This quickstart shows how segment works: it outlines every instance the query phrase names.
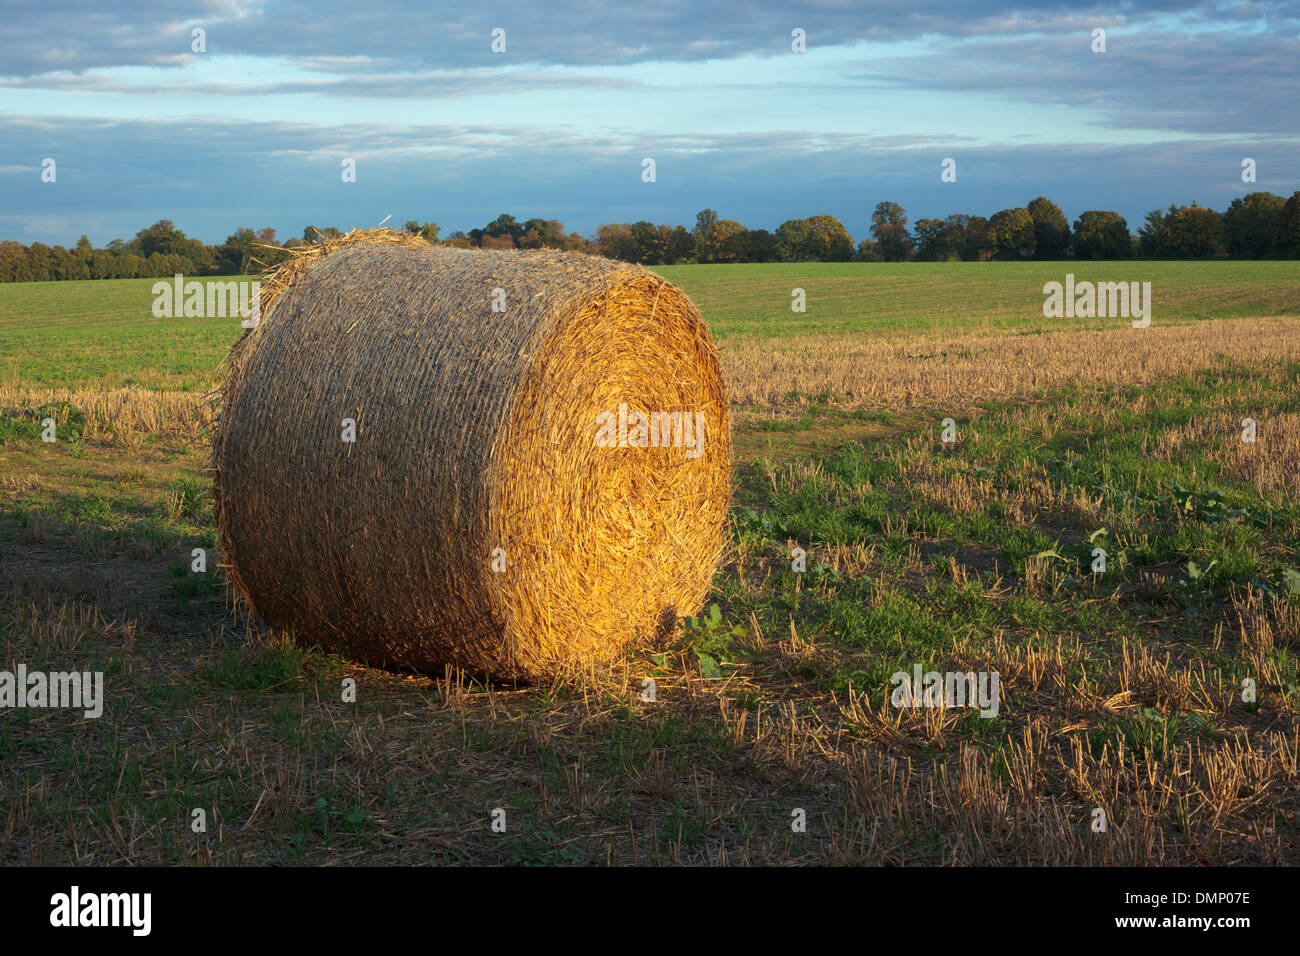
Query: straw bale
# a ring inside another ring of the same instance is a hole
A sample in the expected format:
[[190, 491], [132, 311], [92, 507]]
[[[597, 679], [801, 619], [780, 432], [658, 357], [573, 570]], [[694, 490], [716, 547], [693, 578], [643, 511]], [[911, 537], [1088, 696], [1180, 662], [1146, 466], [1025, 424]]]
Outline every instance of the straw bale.
[[[232, 349], [215, 402], [219, 411], [212, 462], [220, 546], [229, 581], [267, 625], [293, 630], [298, 639], [374, 664], [438, 673], [448, 664], [494, 679], [533, 679], [615, 658], [635, 636], [649, 634], [700, 608], [721, 554], [730, 490], [729, 418], [718, 352], [699, 314], [681, 291], [640, 266], [559, 252], [491, 252], [439, 247], [392, 230], [366, 230], [298, 250], [263, 282], [261, 322]], [[701, 454], [659, 412], [703, 420]], [[660, 447], [638, 447], [637, 413], [655, 416]], [[609, 447], [608, 413], [616, 417], [627, 408], [629, 445]], [[344, 441], [344, 419], [355, 421], [355, 441]]]

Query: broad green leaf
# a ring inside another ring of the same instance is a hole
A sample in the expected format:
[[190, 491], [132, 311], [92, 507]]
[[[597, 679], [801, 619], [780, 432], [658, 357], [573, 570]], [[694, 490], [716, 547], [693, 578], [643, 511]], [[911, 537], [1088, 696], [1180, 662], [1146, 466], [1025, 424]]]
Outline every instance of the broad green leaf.
[[717, 663], [714, 658], [706, 654], [699, 654], [698, 657], [702, 676], [708, 679], [716, 679], [722, 676]]

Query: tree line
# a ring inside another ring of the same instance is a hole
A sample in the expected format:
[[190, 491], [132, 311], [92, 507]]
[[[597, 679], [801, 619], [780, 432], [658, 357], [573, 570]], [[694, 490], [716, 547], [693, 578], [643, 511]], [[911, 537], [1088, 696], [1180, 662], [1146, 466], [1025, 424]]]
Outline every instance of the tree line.
[[[970, 261], [1032, 259], [1225, 258], [1300, 258], [1300, 193], [1286, 199], [1268, 192], [1253, 192], [1233, 200], [1223, 212], [1195, 204], [1152, 210], [1134, 234], [1123, 216], [1108, 210], [1087, 210], [1071, 226], [1059, 206], [1043, 196], [987, 217], [963, 214], [910, 221], [898, 202], [878, 202], [870, 216], [869, 237], [856, 244], [844, 225], [832, 215], [787, 220], [774, 231], [751, 229], [708, 208], [699, 212], [692, 228], [640, 222], [602, 224], [593, 237], [567, 232], [560, 221], [534, 218], [523, 221], [504, 213], [482, 227], [441, 237], [437, 222], [406, 221], [404, 230], [437, 245], [486, 249], [554, 249], [583, 252], [642, 264], [888, 261]], [[335, 227], [307, 226], [301, 235], [280, 243], [274, 228], [239, 228], [217, 247], [188, 237], [169, 220], [160, 220], [128, 241], [116, 238], [100, 250], [83, 234], [73, 248], [0, 241], [0, 282], [244, 274], [283, 261], [292, 249], [343, 234]]]

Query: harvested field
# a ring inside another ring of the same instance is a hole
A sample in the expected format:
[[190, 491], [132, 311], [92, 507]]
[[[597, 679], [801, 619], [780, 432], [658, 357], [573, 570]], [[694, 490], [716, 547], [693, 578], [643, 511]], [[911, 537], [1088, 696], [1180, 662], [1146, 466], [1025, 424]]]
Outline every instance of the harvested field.
[[[754, 327], [787, 307], [739, 270], [714, 267], [712, 286], [692, 289], [689, 271], [668, 270], [712, 320], [720, 289], [751, 288], [749, 304], [728, 302], [714, 328], [732, 397], [734, 461], [726, 552], [701, 614], [632, 647], [606, 669], [525, 686], [485, 683], [454, 670], [431, 676], [389, 671], [295, 642], [230, 604], [219, 560], [202, 398], [234, 333], [209, 352], [205, 375], [170, 379], [185, 390], [128, 385], [128, 368], [97, 372], [104, 350], [64, 328], [62, 378], [46, 376], [39, 355], [21, 359], [0, 395], [6, 414], [0, 446], [0, 627], [11, 662], [103, 669], [109, 694], [101, 720], [27, 711], [0, 718], [1, 859], [27, 863], [566, 863], [1217, 864], [1294, 863], [1300, 850], [1300, 549], [1300, 489], [1296, 489], [1300, 380], [1291, 279], [1280, 278], [1267, 311], [1253, 269], [1295, 269], [1280, 263], [1188, 264], [1189, 285], [1223, 265], [1243, 267], [1239, 296], [1203, 300], [1232, 316], [1186, 315], [1146, 328], [1041, 328], [1042, 318], [979, 317], [984, 299], [971, 292], [965, 327], [906, 320], [891, 330], [856, 321], [848, 305], [875, 294], [874, 273], [827, 270], [845, 310], [773, 337]], [[897, 707], [895, 674], [922, 671], [1000, 675], [997, 715], [960, 707]], [[41, 443], [33, 412], [50, 401], [70, 402], [57, 443]], [[196, 838], [187, 825], [194, 807], [207, 808], [212, 830]], [[950, 280], [948, 266], [910, 271], [920, 284]], [[811, 304], [821, 301], [815, 268], [803, 267]], [[210, 549], [207, 573], [192, 571], [193, 548]], [[1153, 264], [1177, 288], [1180, 263]], [[358, 681], [355, 703], [340, 698], [344, 677]], [[504, 834], [489, 828], [496, 808], [510, 821]], [[805, 571], [792, 570], [792, 549], [805, 551]], [[1255, 442], [1243, 440], [1244, 418], [1256, 422]]]

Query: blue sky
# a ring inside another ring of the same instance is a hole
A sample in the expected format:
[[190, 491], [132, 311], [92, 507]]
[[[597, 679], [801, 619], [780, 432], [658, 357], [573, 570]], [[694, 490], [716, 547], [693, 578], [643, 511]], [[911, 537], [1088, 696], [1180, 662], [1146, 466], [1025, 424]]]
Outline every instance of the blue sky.
[[[862, 239], [875, 202], [902, 202], [911, 219], [961, 212], [985, 215], [1047, 194], [1073, 219], [1087, 208], [1117, 209], [1135, 230], [1147, 209], [1192, 201], [1218, 207], [1255, 188], [1287, 195], [1300, 187], [1300, 3], [987, 3], [926, 0], [898, 6], [846, 0], [819, 3], [703, 2], [494, 4], [222, 0], [140, 0], [127, 6], [50, 0], [0, 17], [0, 238], [70, 244], [84, 231], [98, 245], [166, 217], [205, 242], [218, 243], [238, 226], [274, 226], [283, 240], [310, 223], [345, 227], [418, 219], [465, 231], [502, 213], [560, 219], [570, 229], [591, 234], [600, 223], [645, 220], [689, 225], [706, 205], [753, 228], [773, 229], [787, 218], [830, 213]], [[957, 182], [940, 182], [940, 163], [947, 156], [957, 161]], [[1241, 159], [1257, 160], [1258, 183], [1240, 182]], [[357, 182], [341, 182], [342, 159], [356, 159]], [[40, 181], [45, 156], [57, 162], [57, 182]], [[490, 51], [492, 30], [505, 29], [506, 53]], [[1091, 51], [1093, 29], [1106, 29], [1106, 53]], [[795, 27], [806, 31], [807, 53], [790, 50]], [[206, 53], [190, 50], [195, 27], [206, 30]], [[656, 160], [656, 183], [640, 179], [645, 157]]]

